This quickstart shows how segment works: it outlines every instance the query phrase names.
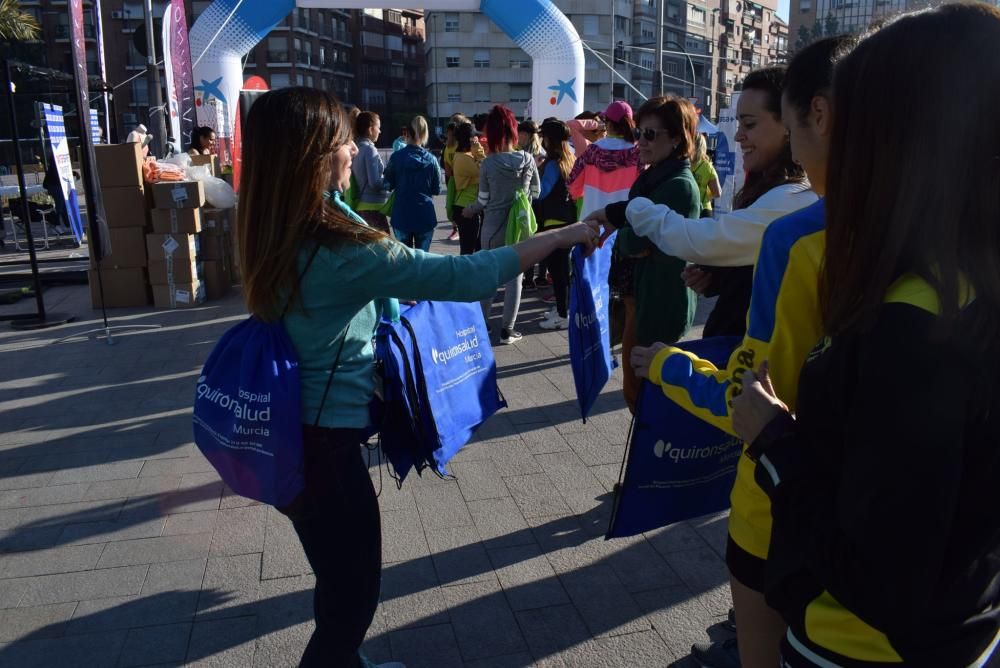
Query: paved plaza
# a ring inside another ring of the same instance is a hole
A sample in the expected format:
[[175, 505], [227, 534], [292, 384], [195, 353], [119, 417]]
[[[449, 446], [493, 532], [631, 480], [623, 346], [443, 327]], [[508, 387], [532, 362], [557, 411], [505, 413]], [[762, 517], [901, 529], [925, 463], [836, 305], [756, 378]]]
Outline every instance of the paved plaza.
[[[100, 325], [85, 285], [46, 290], [49, 309], [73, 313], [78, 321], [60, 328], [26, 334], [0, 327], [0, 667], [26, 668], [33, 666], [295, 666], [312, 630], [311, 573], [289, 521], [273, 509], [231, 494], [192, 443], [190, 406], [198, 370], [221, 333], [245, 316], [238, 294], [191, 310], [155, 311], [151, 308], [113, 311], [114, 324], [161, 324], [161, 328], [117, 334], [114, 347], [91, 337], [53, 344], [54, 339]], [[543, 332], [536, 324], [549, 306], [529, 291], [521, 314], [523, 341], [496, 349], [500, 386], [510, 406], [491, 419], [452, 463], [455, 480], [410, 476], [401, 490], [373, 458], [369, 469], [380, 496], [384, 540], [382, 601], [365, 648], [372, 660], [401, 660], [410, 668], [522, 668], [528, 666], [684, 666], [691, 643], [728, 636], [719, 626], [731, 605], [723, 556], [727, 521], [723, 514], [629, 539], [603, 540], [630, 421], [621, 396], [620, 371], [609, 383], [585, 425], [579, 419], [564, 332]], [[441, 225], [434, 251], [457, 252]], [[351, 550], [351, 536], [343, 536], [343, 549]]]

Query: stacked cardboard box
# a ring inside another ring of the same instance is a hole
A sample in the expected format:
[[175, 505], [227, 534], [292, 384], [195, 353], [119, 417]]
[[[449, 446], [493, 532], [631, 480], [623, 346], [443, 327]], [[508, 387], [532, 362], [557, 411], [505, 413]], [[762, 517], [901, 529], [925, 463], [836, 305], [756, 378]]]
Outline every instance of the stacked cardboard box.
[[96, 145], [97, 166], [112, 252], [102, 259], [100, 281], [97, 275], [97, 263], [91, 246], [90, 280], [93, 308], [100, 308], [102, 287], [106, 307], [127, 307], [148, 305], [150, 297], [146, 273], [147, 261], [145, 237], [149, 222], [147, 199], [148, 194], [142, 178], [142, 156], [138, 144]]
[[203, 209], [203, 224], [199, 257], [203, 262], [205, 288], [207, 297], [213, 299], [222, 297], [229, 293], [232, 286], [237, 280], [233, 273], [234, 253], [231, 226], [231, 210], [211, 209]]
[[201, 229], [201, 207], [205, 204], [203, 185], [197, 181], [155, 183], [151, 187], [154, 207], [152, 214], [154, 232], [146, 236], [146, 247], [150, 262], [149, 269], [154, 305], [158, 308], [183, 308], [195, 306], [205, 300], [205, 288], [201, 281], [202, 267], [198, 260], [199, 236]]

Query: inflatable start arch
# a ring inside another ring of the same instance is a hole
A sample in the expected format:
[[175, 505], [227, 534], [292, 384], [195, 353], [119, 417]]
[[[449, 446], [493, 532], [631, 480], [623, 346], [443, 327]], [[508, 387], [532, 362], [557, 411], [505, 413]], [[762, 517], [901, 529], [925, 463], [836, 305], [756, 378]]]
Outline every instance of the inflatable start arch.
[[[242, 58], [297, 6], [303, 8], [333, 8], [354, 9], [396, 6], [400, 3], [374, 0], [290, 0], [217, 0], [203, 12], [190, 31], [190, 49], [195, 60], [194, 79], [199, 124], [215, 128], [221, 137], [232, 137], [238, 97], [243, 81]], [[572, 118], [583, 110], [584, 75], [584, 55], [580, 38], [568, 18], [548, 0], [423, 0], [424, 9], [458, 11], [482, 11], [533, 59], [532, 105], [535, 115]]]

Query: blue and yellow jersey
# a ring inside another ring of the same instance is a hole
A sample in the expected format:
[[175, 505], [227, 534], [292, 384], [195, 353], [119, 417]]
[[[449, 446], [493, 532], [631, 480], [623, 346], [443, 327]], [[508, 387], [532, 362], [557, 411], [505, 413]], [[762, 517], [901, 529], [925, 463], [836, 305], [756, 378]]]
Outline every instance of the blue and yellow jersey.
[[[730, 400], [740, 392], [743, 372], [756, 370], [765, 359], [769, 362], [770, 373], [776, 394], [794, 411], [796, 402], [799, 374], [809, 352], [821, 337], [822, 331], [817, 289], [819, 273], [825, 247], [825, 212], [822, 198], [814, 204], [776, 220], [765, 231], [755, 270], [746, 336], [723, 370], [679, 348], [669, 347], [655, 357], [650, 368], [650, 381], [660, 385], [669, 398], [696, 416], [733, 435]], [[738, 546], [758, 558], [766, 558], [770, 540], [771, 524], [770, 502], [754, 480], [755, 463], [747, 457], [741, 457], [731, 499], [729, 534]]]

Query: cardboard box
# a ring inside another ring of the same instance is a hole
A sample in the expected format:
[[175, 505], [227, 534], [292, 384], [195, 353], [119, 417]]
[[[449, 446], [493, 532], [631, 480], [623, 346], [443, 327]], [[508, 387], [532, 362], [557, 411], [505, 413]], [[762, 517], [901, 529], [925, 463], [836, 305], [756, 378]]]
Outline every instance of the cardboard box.
[[196, 234], [201, 232], [203, 223], [201, 209], [153, 209], [151, 213], [152, 227], [154, 233], [163, 234]]
[[205, 286], [206, 297], [211, 300], [226, 296], [230, 291], [232, 287], [232, 283], [229, 265], [228, 261], [208, 260], [203, 263], [203, 268], [202, 279]]
[[232, 239], [230, 235], [222, 235], [202, 234], [200, 240], [200, 248], [198, 254], [199, 259], [206, 260], [229, 261], [233, 254], [232, 245]]
[[175, 262], [180, 259], [194, 260], [198, 253], [198, 236], [191, 234], [149, 234], [145, 236], [149, 262], [165, 261], [171, 255]]
[[149, 283], [155, 286], [161, 285], [193, 283], [201, 279], [203, 272], [203, 263], [185, 258], [176, 258], [172, 262], [162, 261], [151, 262], [148, 269], [149, 273]]
[[198, 181], [180, 181], [178, 182], [164, 182], [152, 184], [151, 188], [153, 195], [154, 207], [160, 209], [183, 208], [199, 208], [205, 205], [206, 200], [202, 183]]
[[190, 283], [177, 284], [173, 286], [157, 285], [152, 286], [153, 301], [156, 308], [173, 309], [194, 307], [204, 302], [205, 298], [204, 286], [198, 280]]
[[[139, 268], [147, 266], [147, 248], [144, 228], [138, 227], [128, 227], [116, 228], [112, 227], [108, 230], [112, 253], [102, 258], [102, 269], [112, 269]], [[90, 248], [91, 268], [96, 268], [92, 245]]]
[[216, 177], [220, 177], [220, 169], [218, 160], [218, 156], [213, 154], [214, 155], [199, 155], [191, 156], [191, 162], [192, 166], [199, 166], [206, 165], [209, 167], [211, 175]]
[[203, 235], [216, 235], [229, 234], [231, 227], [232, 209], [219, 209], [206, 207], [201, 209], [201, 231]]
[[[101, 271], [101, 282], [107, 308], [132, 307], [147, 306], [150, 302], [149, 288], [145, 268], [128, 268], [126, 269], [105, 269]], [[88, 273], [88, 279], [90, 286], [92, 306], [95, 309], [101, 308], [101, 294], [96, 270], [90, 269]]]
[[149, 210], [147, 205], [146, 196], [142, 188], [135, 186], [102, 188], [102, 194], [107, 221], [109, 228], [135, 227], [146, 228], [149, 222]]
[[117, 187], [144, 187], [142, 168], [143, 160], [142, 153], [138, 143], [128, 143], [115, 145], [94, 145], [99, 181], [102, 188]]

